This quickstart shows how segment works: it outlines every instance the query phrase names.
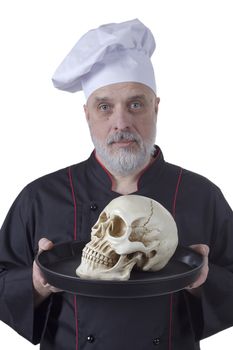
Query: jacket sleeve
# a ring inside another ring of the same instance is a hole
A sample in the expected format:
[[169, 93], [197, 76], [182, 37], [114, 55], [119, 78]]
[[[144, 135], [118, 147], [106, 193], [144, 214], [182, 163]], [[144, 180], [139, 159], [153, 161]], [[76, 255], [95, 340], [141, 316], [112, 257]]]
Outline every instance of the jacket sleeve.
[[231, 209], [219, 189], [216, 190], [214, 201], [214, 210], [212, 218], [212, 232], [211, 239], [209, 243], [210, 247], [209, 262], [209, 272], [208, 277], [201, 290], [201, 295], [200, 299], [192, 296], [186, 291], [190, 311], [190, 314], [193, 319], [193, 325], [196, 331], [196, 335], [199, 341], [200, 340], [232, 326], [233, 326], [233, 239], [233, 214]]
[[33, 226], [32, 200], [26, 187], [17, 198], [13, 204], [4, 222], [0, 232], [0, 319], [11, 327], [21, 335], [36, 345], [40, 340], [49, 310], [50, 300], [46, 300], [36, 311], [34, 308], [32, 274], [32, 266], [35, 254], [35, 248]]

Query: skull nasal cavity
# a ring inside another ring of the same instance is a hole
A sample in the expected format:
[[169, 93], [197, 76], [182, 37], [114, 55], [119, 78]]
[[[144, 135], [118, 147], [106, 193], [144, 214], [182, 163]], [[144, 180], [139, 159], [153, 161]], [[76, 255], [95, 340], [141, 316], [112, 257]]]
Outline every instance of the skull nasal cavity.
[[109, 235], [113, 237], [120, 237], [124, 235], [126, 230], [126, 225], [124, 221], [118, 216], [114, 216], [111, 221], [109, 225], [107, 230]]

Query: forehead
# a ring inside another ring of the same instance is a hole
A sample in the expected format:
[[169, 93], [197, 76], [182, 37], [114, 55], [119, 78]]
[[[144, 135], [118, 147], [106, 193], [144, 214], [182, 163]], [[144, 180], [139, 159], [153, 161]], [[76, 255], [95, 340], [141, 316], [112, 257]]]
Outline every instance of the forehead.
[[146, 99], [150, 99], [154, 97], [155, 96], [154, 92], [150, 88], [143, 84], [134, 82], [125, 82], [121, 83], [117, 83], [105, 86], [98, 89], [93, 92], [90, 96], [88, 100], [88, 102], [93, 102], [101, 100], [109, 100], [128, 99], [136, 97], [140, 97]]

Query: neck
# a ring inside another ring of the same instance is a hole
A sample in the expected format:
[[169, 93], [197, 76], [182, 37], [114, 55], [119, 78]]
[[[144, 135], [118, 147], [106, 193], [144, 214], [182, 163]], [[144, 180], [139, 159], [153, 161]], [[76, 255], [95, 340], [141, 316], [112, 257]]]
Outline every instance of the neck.
[[[145, 163], [141, 168], [136, 170], [135, 172], [129, 175], [122, 176], [114, 173], [115, 172], [112, 172], [104, 165], [109, 173], [111, 174], [112, 184], [112, 189], [113, 191], [123, 195], [126, 195], [137, 191], [137, 187], [139, 179], [142, 174], [147, 166], [148, 166], [153, 162], [154, 158], [152, 157], [151, 157], [148, 162]], [[101, 163], [104, 164], [100, 158], [98, 157]]]
[[138, 181], [140, 177], [140, 173], [135, 174], [127, 176], [121, 176], [113, 175], [112, 173], [112, 190], [120, 194], [125, 195], [132, 193], [137, 191], [137, 187]]

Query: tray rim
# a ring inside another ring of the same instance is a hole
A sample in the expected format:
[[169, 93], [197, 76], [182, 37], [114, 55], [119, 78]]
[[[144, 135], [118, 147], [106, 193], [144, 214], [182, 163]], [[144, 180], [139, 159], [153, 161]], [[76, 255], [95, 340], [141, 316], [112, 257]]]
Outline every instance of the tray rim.
[[[46, 267], [40, 263], [39, 259], [41, 254], [51, 252], [48, 250], [44, 250], [37, 254], [35, 259], [37, 264], [42, 271], [46, 271], [49, 274], [69, 280], [77, 280], [81, 283], [98, 284], [106, 285], [111, 284], [121, 285], [122, 284], [126, 285], [127, 284], [147, 284], [154, 283], [157, 281], [166, 281], [173, 280], [182, 279], [191, 275], [198, 271], [203, 267], [204, 263], [204, 257], [199, 253], [193, 250], [192, 248], [183, 246], [184, 245], [178, 245], [176, 250], [173, 256], [175, 255], [178, 249], [182, 249], [195, 255], [202, 259], [202, 263], [194, 268], [181, 274], [177, 274], [169, 276], [162, 276], [155, 278], [139, 279], [117, 280], [111, 280], [93, 279], [91, 278], [87, 279], [81, 278], [78, 276], [71, 276], [56, 272]], [[86, 244], [88, 242], [80, 241], [76, 241], [72, 240], [74, 241], [70, 241], [59, 243], [54, 245], [54, 247], [58, 247], [64, 245], [71, 245], [75, 244], [80, 245]], [[155, 273], [158, 271], [148, 271], [150, 273]], [[69, 259], [68, 257], [63, 259], [64, 261]]]

